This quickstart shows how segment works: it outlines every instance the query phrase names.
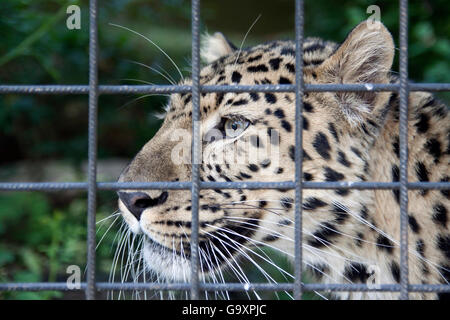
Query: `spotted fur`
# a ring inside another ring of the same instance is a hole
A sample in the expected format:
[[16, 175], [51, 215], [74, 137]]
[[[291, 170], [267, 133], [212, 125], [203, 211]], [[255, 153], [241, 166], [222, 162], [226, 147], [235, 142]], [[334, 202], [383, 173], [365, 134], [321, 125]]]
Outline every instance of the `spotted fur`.
[[[398, 284], [400, 277], [399, 190], [308, 190], [303, 191], [303, 231], [304, 261], [324, 283]], [[398, 95], [390, 92], [313, 92], [303, 95], [303, 181], [371, 181], [390, 182], [399, 180]], [[204, 181], [288, 181], [293, 179], [296, 144], [294, 136], [295, 93], [202, 93], [200, 103], [202, 137], [224, 119], [235, 117], [248, 120], [250, 124], [238, 138], [203, 142], [203, 160], [200, 167], [200, 179]], [[260, 244], [266, 244], [293, 257], [294, 190], [202, 190], [200, 194], [200, 220], [199, 243], [202, 273], [211, 275], [231, 266], [236, 256], [246, 257], [245, 252]], [[149, 267], [168, 280], [185, 280], [190, 271], [191, 195], [189, 190], [141, 191], [151, 199], [137, 198], [142, 209], [138, 216], [129, 211], [128, 195], [122, 195], [119, 204], [123, 217], [133, 232], [145, 234], [144, 258]], [[304, 82], [308, 84], [353, 83], [396, 83], [396, 78], [389, 73], [395, 52], [391, 35], [381, 23], [371, 29], [364, 21], [352, 31], [341, 45], [316, 38], [307, 38], [303, 45]], [[295, 84], [295, 43], [290, 41], [275, 41], [239, 51], [220, 33], [206, 39], [202, 52], [205, 63], [200, 75], [201, 85], [218, 85]], [[447, 190], [410, 190], [409, 195], [409, 279], [412, 284], [447, 284], [450, 278], [449, 194]], [[165, 120], [157, 134], [147, 143], [121, 175], [120, 181], [191, 181], [191, 163], [174, 164], [171, 160], [174, 150], [182, 146], [187, 152], [181, 158], [190, 160], [192, 113], [192, 96], [188, 93], [171, 95]], [[409, 96], [409, 146], [408, 181], [449, 181], [450, 120], [446, 106], [426, 92], [411, 92]], [[224, 150], [233, 151], [232, 156], [246, 157], [271, 148], [279, 148], [279, 159], [264, 158], [237, 164], [226, 158], [222, 161], [217, 160]], [[339, 298], [362, 299], [396, 299], [399, 293], [380, 292], [364, 293], [339, 293]], [[410, 297], [416, 299], [437, 298], [435, 293], [411, 293]], [[177, 129], [185, 129], [183, 137], [172, 138]], [[448, 298], [448, 294], [439, 294], [440, 298]], [[191, 84], [189, 79], [182, 84]]]

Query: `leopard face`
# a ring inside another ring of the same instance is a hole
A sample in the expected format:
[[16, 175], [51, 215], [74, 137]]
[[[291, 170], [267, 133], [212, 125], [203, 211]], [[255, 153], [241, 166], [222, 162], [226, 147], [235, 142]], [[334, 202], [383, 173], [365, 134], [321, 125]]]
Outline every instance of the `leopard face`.
[[[319, 190], [305, 189], [302, 194], [304, 262], [322, 281], [336, 283], [397, 283], [399, 279], [399, 219], [398, 192], [386, 190]], [[303, 181], [395, 181], [398, 176], [398, 96], [390, 92], [309, 92], [303, 96]], [[259, 181], [278, 182], [293, 180], [295, 171], [295, 109], [295, 93], [202, 93], [200, 100], [201, 161], [200, 181], [237, 182]], [[239, 262], [248, 258], [247, 252], [256, 246], [267, 245], [291, 257], [294, 253], [294, 190], [252, 190], [244, 189], [201, 189], [199, 203], [199, 243], [200, 273], [212, 277], [225, 268], [236, 269]], [[191, 190], [120, 190], [119, 207], [129, 229], [144, 238], [144, 260], [148, 267], [167, 280], [188, 281], [190, 273]], [[303, 80], [307, 84], [352, 83], [390, 83], [396, 81], [390, 74], [394, 53], [394, 44], [390, 34], [382, 24], [369, 25], [364, 21], [352, 31], [341, 45], [315, 38], [306, 39], [303, 46], [304, 65]], [[202, 56], [206, 63], [200, 74], [200, 85], [216, 85], [295, 84], [295, 43], [288, 41], [276, 41], [239, 51], [219, 33], [205, 39]], [[187, 93], [171, 95], [164, 121], [158, 132], [139, 152], [120, 176], [120, 182], [191, 181], [191, 167], [192, 95]], [[410, 207], [423, 208], [410, 213], [410, 283], [446, 283], [449, 264], [449, 239], [446, 216], [449, 205], [448, 191], [410, 191]], [[423, 181], [425, 171], [428, 179], [448, 181], [448, 136], [449, 120], [445, 109], [427, 93], [411, 93], [410, 100], [410, 146], [409, 181]], [[349, 293], [345, 298], [396, 298], [396, 293]], [[423, 235], [430, 231], [434, 234], [428, 238]], [[429, 298], [417, 293], [416, 298]], [[192, 84], [188, 79], [181, 84]], [[433, 221], [433, 212], [439, 217]]]

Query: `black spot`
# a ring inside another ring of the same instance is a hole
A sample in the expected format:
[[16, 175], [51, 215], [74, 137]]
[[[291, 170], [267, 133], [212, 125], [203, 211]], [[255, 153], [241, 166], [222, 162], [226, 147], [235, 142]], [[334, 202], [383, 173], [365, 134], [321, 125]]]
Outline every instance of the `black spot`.
[[294, 201], [292, 198], [288, 197], [284, 197], [280, 199], [280, 203], [282, 207], [286, 209], [290, 209], [292, 208], [292, 204]]
[[[392, 181], [394, 182], [398, 182], [399, 180], [399, 169], [397, 165], [393, 165], [391, 170], [392, 176]], [[400, 191], [397, 189], [392, 190], [392, 191], [397, 202], [398, 204], [400, 201]]]
[[252, 92], [251, 94], [250, 92], [250, 96], [253, 101], [255, 101], [255, 102], [259, 100], [259, 95], [256, 93]]
[[325, 264], [316, 264], [312, 265], [308, 265], [307, 268], [312, 272], [313, 276], [320, 280], [324, 275], [325, 274], [329, 272], [329, 269], [327, 265]]
[[278, 167], [275, 172], [277, 174], [279, 174], [283, 173], [284, 169], [280, 167]]
[[220, 105], [222, 102], [224, 98], [224, 93], [216, 93], [216, 106], [220, 106]]
[[273, 104], [275, 104], [277, 101], [277, 99], [275, 95], [271, 93], [265, 93], [265, 99], [268, 103]]
[[398, 263], [394, 261], [392, 261], [391, 264], [391, 270], [394, 280], [398, 283], [400, 283], [400, 268]]
[[308, 181], [314, 180], [313, 179], [313, 178], [312, 174], [311, 174], [307, 172], [303, 172], [303, 180]]
[[314, 51], [324, 49], [324, 46], [320, 43], [315, 43], [311, 45], [304, 49], [304, 52]]
[[338, 162], [347, 167], [351, 167], [351, 163], [347, 160], [345, 153], [341, 151], [338, 151]]
[[350, 148], [353, 153], [359, 157], [359, 158], [364, 160], [361, 153], [357, 148], [353, 147]]
[[433, 206], [433, 214], [432, 218], [435, 223], [438, 224], [442, 225], [445, 228], [447, 224], [448, 219], [447, 214], [447, 210], [445, 206], [441, 203], [438, 203]]
[[261, 141], [261, 139], [256, 135], [251, 135], [253, 136], [249, 136], [251, 137], [249, 138], [252, 145], [257, 148], [263, 148], [264, 146], [264, 145]]
[[287, 121], [283, 119], [282, 121], [281, 119], [281, 125], [287, 132], [291, 132], [292, 131], [292, 127], [290, 123]]
[[441, 150], [441, 143], [436, 139], [432, 138], [427, 141], [425, 145], [426, 150], [434, 157], [434, 162], [437, 163], [438, 163], [442, 153]]
[[215, 178], [210, 175], [208, 175], [207, 178], [208, 180], [213, 182], [217, 180], [213, 179]]
[[328, 160], [330, 159], [330, 155], [329, 153], [331, 149], [327, 138], [326, 135], [321, 132], [319, 132], [315, 137], [313, 142], [312, 144], [318, 154], [322, 156], [324, 159]]
[[428, 172], [425, 166], [422, 162], [417, 162], [415, 166], [416, 173], [419, 180], [420, 181], [429, 181], [428, 174]]
[[241, 172], [240, 171], [240, 176], [245, 179], [247, 179], [251, 178], [251, 176], [245, 173]]
[[295, 50], [293, 48], [285, 47], [281, 50], [281, 55], [288, 55], [295, 56]]
[[289, 155], [291, 159], [291, 160], [295, 162], [295, 148], [292, 144], [289, 148]]
[[255, 66], [251, 66], [247, 68], [247, 71], [252, 73], [263, 72], [267, 72], [268, 70], [267, 66], [263, 64], [262, 64]]
[[[417, 162], [415, 166], [415, 169], [417, 177], [419, 180], [420, 181], [425, 182], [429, 181], [428, 172], [427, 168], [425, 166], [422, 162]], [[421, 195], [426, 195], [428, 192], [429, 191], [425, 189], [422, 189], [421, 191], [420, 189]]]
[[324, 167], [324, 172], [325, 180], [328, 181], [340, 181], [340, 180], [344, 179], [345, 176], [342, 174], [328, 167]]
[[214, 213], [220, 210], [220, 206], [219, 205], [211, 204], [213, 205], [209, 205], [209, 207], [210, 211]]
[[291, 225], [292, 223], [292, 221], [287, 219], [283, 219], [285, 220], [281, 220], [277, 223], [280, 225]]
[[219, 174], [221, 175], [219, 176], [228, 182], [229, 182], [233, 181], [227, 176], [223, 174]]
[[344, 196], [348, 195], [350, 192], [350, 190], [346, 189], [338, 189], [334, 191], [336, 192], [335, 193], [339, 195]]
[[363, 220], [367, 221], [368, 215], [368, 210], [366, 206], [364, 205], [363, 205], [360, 212], [360, 216]]
[[232, 74], [231, 81], [232, 79], [232, 82], [236, 83], [240, 83], [242, 76], [239, 72], [235, 71]]
[[286, 69], [291, 73], [295, 74], [295, 65], [290, 63], [287, 63], [285, 66]]
[[244, 99], [239, 99], [241, 100], [238, 100], [232, 103], [233, 106], [237, 106], [244, 105], [248, 104], [248, 100]]
[[259, 208], [262, 208], [266, 206], [267, 204], [267, 202], [263, 200], [260, 200], [259, 203]]
[[316, 209], [328, 205], [325, 202], [315, 197], [310, 197], [306, 199], [305, 200], [302, 205], [303, 209], [306, 210], [314, 210]]
[[425, 244], [423, 240], [422, 239], [418, 239], [420, 240], [417, 240], [416, 245], [416, 250], [423, 258], [424, 256]]
[[269, 62], [270, 65], [273, 70], [277, 70], [279, 69], [280, 61], [281, 63], [281, 58], [272, 58], [274, 59], [270, 59]]
[[320, 229], [314, 232], [312, 236], [308, 239], [308, 244], [317, 248], [325, 246], [327, 244], [332, 243], [332, 238], [339, 236], [339, 234], [335, 227], [330, 223], [327, 222], [323, 223]]
[[279, 84], [292, 84], [292, 82], [288, 79], [284, 77], [280, 77], [279, 80]]
[[360, 233], [358, 233], [356, 237], [355, 242], [358, 247], [362, 247], [363, 242], [364, 238], [364, 234]]
[[303, 102], [303, 110], [310, 113], [314, 112], [314, 109], [312, 105], [306, 102]]
[[349, 216], [347, 212], [348, 210], [346, 207], [341, 204], [337, 203], [333, 203], [331, 212], [336, 216], [335, 221], [335, 222], [342, 225]]
[[264, 168], [267, 168], [269, 165], [270, 167], [271, 161], [270, 159], [266, 159], [261, 162], [261, 166]]
[[391, 241], [383, 235], [379, 235], [377, 239], [377, 245], [379, 249], [387, 252], [391, 254], [393, 251], [393, 245]]
[[217, 82], [221, 82], [221, 81], [225, 80], [225, 76], [221, 75], [223, 76], [220, 76], [217, 80]]
[[419, 133], [426, 133], [429, 128], [429, 116], [426, 114], [425, 113], [421, 113], [418, 118], [419, 121], [415, 124]]
[[304, 59], [303, 61], [305, 66], [310, 65], [318, 65], [322, 63], [324, 61], [321, 59], [316, 59], [306, 60]]
[[285, 115], [283, 110], [281, 109], [277, 109], [274, 111], [274, 115], [279, 118], [281, 119], [285, 118]]
[[437, 244], [437, 248], [441, 250], [443, 252], [447, 259], [450, 259], [450, 236], [448, 235], [439, 235], [436, 240]]
[[353, 262], [348, 265], [346, 265], [344, 270], [344, 274], [347, 278], [353, 282], [359, 281], [362, 283], [366, 283], [368, 278], [369, 278], [370, 274], [368, 274], [366, 265], [354, 262]]
[[259, 168], [258, 166], [254, 164], [250, 164], [248, 167], [251, 171], [256, 172], [260, 169]]
[[230, 199], [228, 198], [232, 198], [231, 197], [230, 193], [226, 192], [222, 192], [224, 193], [222, 194], [224, 197]]
[[262, 57], [261, 53], [260, 55], [254, 56], [255, 57], [251, 57], [246, 61], [248, 62], [252, 62], [260, 60]]
[[398, 159], [399, 157], [399, 138], [397, 135], [394, 139], [394, 141], [392, 145], [393, 146], [393, 150], [397, 157]]
[[262, 240], [265, 242], [270, 242], [275, 241], [280, 238], [279, 237], [278, 235], [267, 235], [269, 236], [265, 236]]
[[303, 130], [308, 130], [309, 128], [309, 122], [307, 118], [305, 117], [303, 117]]
[[339, 137], [335, 127], [334, 123], [330, 122], [329, 124], [328, 122], [328, 129], [331, 134], [332, 134], [336, 141], [337, 142], [339, 143]]
[[418, 223], [414, 216], [410, 215], [409, 214], [408, 219], [409, 225], [411, 229], [414, 233], [419, 233], [420, 231], [420, 227]]
[[216, 171], [219, 173], [222, 171], [220, 165], [216, 164], [215, 167]]
[[312, 159], [307, 153], [304, 149], [302, 149], [303, 159], [304, 160], [312, 160]]

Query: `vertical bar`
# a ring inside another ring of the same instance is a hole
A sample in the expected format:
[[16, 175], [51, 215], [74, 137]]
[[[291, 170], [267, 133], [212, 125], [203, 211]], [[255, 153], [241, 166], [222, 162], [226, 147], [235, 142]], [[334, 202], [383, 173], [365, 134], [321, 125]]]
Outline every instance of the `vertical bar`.
[[97, 17], [97, 0], [90, 0], [90, 5], [89, 50], [89, 108], [88, 131], [88, 183], [87, 242], [87, 276], [86, 299], [90, 300], [95, 299], [95, 267], [96, 263], [95, 258], [95, 228], [96, 198], [97, 186], [96, 181], [97, 159], [97, 118], [98, 96], [98, 71], [97, 67], [98, 57]]
[[400, 52], [399, 62], [400, 80], [400, 86], [399, 93], [400, 99], [399, 103], [400, 109], [400, 126], [399, 130], [400, 154], [400, 240], [400, 284], [401, 286], [400, 299], [404, 300], [408, 300], [408, 287], [409, 283], [408, 276], [408, 192], [407, 184], [408, 180], [408, 101], [409, 94], [408, 81], [408, 0], [399, 0], [399, 4]]
[[192, 0], [191, 16], [192, 22], [192, 95], [192, 100], [193, 108], [192, 112], [193, 118], [192, 131], [192, 182], [191, 193], [192, 205], [191, 240], [191, 299], [195, 300], [199, 300], [199, 278], [198, 239], [199, 203], [199, 190], [200, 186], [199, 171], [199, 164], [201, 159], [200, 142], [200, 130], [199, 123], [200, 117], [199, 108], [200, 104], [199, 79], [199, 61], [199, 30], [200, 8], [200, 0]]
[[302, 293], [303, 291], [302, 282], [302, 199], [302, 140], [303, 120], [302, 122], [303, 94], [303, 44], [304, 32], [303, 28], [304, 20], [304, 13], [303, 0], [295, 0], [295, 32], [296, 54], [296, 66], [295, 83], [296, 87], [295, 122], [295, 201], [295, 283], [294, 298], [298, 300], [302, 299]]

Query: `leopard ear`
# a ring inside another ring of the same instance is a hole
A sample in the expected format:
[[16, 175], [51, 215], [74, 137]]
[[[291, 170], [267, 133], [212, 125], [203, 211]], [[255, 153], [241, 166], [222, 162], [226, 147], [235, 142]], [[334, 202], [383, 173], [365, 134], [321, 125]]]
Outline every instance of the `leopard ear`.
[[222, 33], [217, 32], [212, 35], [206, 34], [203, 35], [201, 41], [201, 48], [200, 53], [203, 61], [208, 64], [222, 57], [230, 54], [237, 49]]
[[[394, 56], [394, 45], [392, 37], [390, 33], [382, 23], [370, 21], [364, 21], [354, 28], [332, 56], [331, 56], [320, 65], [317, 70], [318, 80], [323, 83], [343, 83], [347, 84], [368, 83], [389, 83], [390, 79], [390, 71]], [[364, 118], [364, 113], [371, 112], [386, 99], [387, 94], [371, 92], [339, 92], [334, 96], [339, 100], [338, 102], [343, 108], [344, 114], [350, 117], [350, 122], [361, 120]]]

